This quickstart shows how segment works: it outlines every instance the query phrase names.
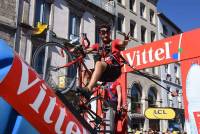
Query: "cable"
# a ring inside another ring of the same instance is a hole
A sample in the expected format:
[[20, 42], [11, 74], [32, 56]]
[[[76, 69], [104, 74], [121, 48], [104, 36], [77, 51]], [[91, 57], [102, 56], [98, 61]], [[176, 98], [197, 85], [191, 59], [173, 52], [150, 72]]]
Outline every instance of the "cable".
[[171, 91], [160, 84], [154, 80], [149, 76], [140, 71], [136, 69], [127, 62], [125, 58], [124, 60], [124, 56], [123, 58], [121, 54], [120, 57], [123, 61], [123, 63], [127, 65], [136, 72], [146, 78], [150, 80], [156, 84], [164, 89], [169, 92], [172, 93]]

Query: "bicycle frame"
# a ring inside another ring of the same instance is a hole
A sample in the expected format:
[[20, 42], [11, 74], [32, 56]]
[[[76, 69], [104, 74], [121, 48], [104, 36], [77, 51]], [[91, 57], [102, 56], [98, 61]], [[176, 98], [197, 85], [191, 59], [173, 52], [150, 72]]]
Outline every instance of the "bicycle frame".
[[[86, 72], [91, 78], [92, 73], [91, 72], [87, 67], [84, 62], [84, 57], [81, 53], [81, 55], [77, 57], [73, 60], [69, 62], [62, 66], [58, 67], [59, 69], [64, 68], [66, 68], [74, 64], [78, 64], [78, 68], [79, 82], [80, 84], [79, 85], [81, 88], [82, 86], [81, 82], [82, 83], [83, 83], [82, 79], [82, 75], [83, 69], [87, 71]], [[69, 51], [70, 52], [67, 48], [66, 47], [66, 51]], [[71, 52], [73, 54], [71, 55], [75, 55], [73, 53], [75, 52]]]
[[[93, 95], [95, 96], [91, 98], [81, 105], [87, 112], [87, 114], [94, 120], [89, 122], [93, 124], [94, 124], [97, 131], [100, 132], [104, 132], [106, 128], [106, 123], [104, 121], [105, 116], [103, 110], [103, 105], [107, 105], [105, 106], [110, 107], [110, 103], [109, 103], [105, 100], [104, 99], [104, 91], [101, 86], [97, 86], [94, 90]], [[94, 112], [91, 108], [86, 105], [92, 102], [92, 101], [96, 101], [96, 112]], [[80, 100], [82, 101], [81, 98]]]
[[[68, 42], [70, 41], [62, 38], [58, 38], [54, 32], [52, 31], [50, 31], [50, 35], [53, 37], [53, 41], [58, 42], [64, 45], [66, 49], [64, 50], [67, 51], [72, 54], [75, 58], [75, 59], [69, 62], [62, 66], [58, 67], [58, 69], [70, 67], [71, 65], [76, 64], [78, 65], [78, 70], [79, 82], [79, 86], [82, 87], [82, 84], [80, 83], [83, 83], [82, 76], [83, 69], [87, 71], [86, 72], [89, 76], [90, 78], [92, 74], [91, 72], [87, 67], [84, 62], [84, 55], [74, 56], [80, 51], [75, 52], [69, 48], [75, 49], [76, 46]], [[90, 46], [90, 42], [88, 38], [87, 37], [86, 33], [82, 33], [81, 39], [80, 43], [81, 42], [80, 46], [85, 50], [86, 49]], [[86, 46], [85, 42], [86, 40], [87, 44]], [[62, 51], [64, 51], [63, 49]], [[70, 47], [67, 47], [68, 46]]]
[[[55, 72], [62, 68], [70, 68], [70, 66], [74, 66], [73, 69], [77, 69], [79, 78], [78, 77], [79, 86], [82, 87], [85, 79], [82, 77], [86, 76], [82, 73], [87, 73], [90, 78], [91, 76], [91, 71], [89, 70], [84, 62], [85, 53], [84, 55], [83, 51], [84, 53], [84, 49], [87, 49], [87, 47], [77, 46], [70, 43], [66, 40], [60, 40], [60, 42], [58, 38], [49, 43], [57, 43], [60, 45], [55, 45], [57, 47], [62, 49], [56, 49], [59, 50], [57, 54], [64, 59], [62, 63], [57, 66], [50, 66], [53, 68], [49, 68], [50, 70], [48, 71], [53, 71]], [[102, 109], [104, 108], [100, 107], [99, 106], [99, 101], [102, 105], [104, 101], [104, 99], [101, 94], [99, 89], [97, 87], [97, 94], [95, 94], [95, 96], [88, 101], [90, 101], [88, 104], [92, 102], [96, 102], [94, 103], [96, 104], [98, 109], [97, 108], [94, 112], [88, 105], [84, 103], [84, 98], [83, 96], [83, 100], [81, 96], [79, 96], [79, 100], [77, 101], [72, 102], [79, 112], [81, 112], [81, 109], [79, 110], [79, 108], [80, 107], [80, 109], [82, 107], [83, 112], [86, 116], [90, 116], [92, 120], [96, 121], [93, 123], [95, 126], [96, 127], [100, 125], [100, 129], [103, 130], [104, 130], [105, 125], [101, 124], [103, 123], [103, 118], [101, 117], [103, 112]], [[76, 103], [78, 102], [82, 103], [82, 106]], [[75, 79], [74, 79], [76, 82], [76, 75], [73, 75]], [[64, 56], [69, 56], [70, 54], [70, 58]], [[54, 48], [54, 45], [49, 45], [49, 46], [53, 46]], [[42, 48], [42, 46], [40, 50], [44, 49]], [[46, 45], [48, 48], [48, 44]], [[65, 61], [65, 59], [69, 59]], [[68, 92], [64, 92], [62, 93], [66, 93]], [[60, 91], [58, 90], [57, 90], [58, 92]]]

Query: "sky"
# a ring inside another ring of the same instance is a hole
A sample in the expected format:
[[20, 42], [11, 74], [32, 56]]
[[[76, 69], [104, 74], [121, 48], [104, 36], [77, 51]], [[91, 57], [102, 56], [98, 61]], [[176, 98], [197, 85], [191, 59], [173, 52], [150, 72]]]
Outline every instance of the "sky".
[[189, 31], [196, 28], [200, 28], [200, 0], [159, 0], [158, 5], [158, 11], [163, 13], [174, 23], [184, 32]]

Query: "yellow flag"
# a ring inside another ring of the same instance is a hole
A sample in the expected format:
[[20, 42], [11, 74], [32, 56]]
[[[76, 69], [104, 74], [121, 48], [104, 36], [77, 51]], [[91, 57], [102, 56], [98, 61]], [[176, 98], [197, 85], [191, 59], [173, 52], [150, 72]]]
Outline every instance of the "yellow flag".
[[34, 35], [38, 35], [42, 33], [47, 29], [48, 25], [47, 24], [43, 24], [40, 22], [38, 22], [37, 25], [36, 29], [35, 27], [32, 33]]

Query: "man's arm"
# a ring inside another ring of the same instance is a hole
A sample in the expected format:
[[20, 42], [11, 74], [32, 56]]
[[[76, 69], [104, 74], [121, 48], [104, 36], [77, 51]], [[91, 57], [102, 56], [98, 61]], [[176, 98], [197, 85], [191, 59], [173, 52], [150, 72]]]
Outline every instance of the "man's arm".
[[122, 46], [125, 47], [129, 44], [127, 43], [131, 40], [123, 40], [122, 42]]
[[98, 44], [95, 44], [85, 50], [85, 52], [86, 54], [91, 53], [98, 50], [99, 46]]
[[126, 46], [127, 45], [129, 41], [131, 41], [130, 35], [130, 31], [128, 34], [124, 33], [124, 41], [123, 39], [122, 44], [125, 48]]
[[121, 107], [121, 102], [122, 98], [120, 97], [122, 97], [121, 92], [121, 86], [119, 85], [117, 85], [116, 90], [117, 90], [118, 102], [117, 107], [117, 111], [119, 111]]
[[93, 51], [94, 51], [92, 47], [88, 48], [87, 48], [85, 52], [87, 53], [87, 54], [92, 52]]
[[120, 41], [119, 41], [118, 45], [122, 47], [126, 47], [128, 44], [129, 40], [122, 40]]
[[125, 49], [125, 48], [128, 44], [129, 40], [125, 40], [115, 39], [112, 44], [113, 46], [114, 44], [114, 48], [116, 48], [117, 50], [117, 48], [121, 50], [121, 51]]

